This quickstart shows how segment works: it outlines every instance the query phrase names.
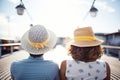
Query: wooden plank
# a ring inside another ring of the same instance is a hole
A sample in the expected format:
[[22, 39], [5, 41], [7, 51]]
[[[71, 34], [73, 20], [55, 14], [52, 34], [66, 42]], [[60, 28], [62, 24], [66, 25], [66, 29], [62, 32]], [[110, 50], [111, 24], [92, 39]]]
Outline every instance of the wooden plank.
[[[0, 78], [1, 76], [0, 80], [12, 80], [10, 74], [10, 66], [13, 61], [19, 60], [27, 58], [29, 54], [25, 51], [23, 50], [19, 50], [21, 51], [17, 51], [10, 55], [6, 57], [0, 59]], [[111, 80], [119, 80], [120, 78], [120, 61], [116, 60], [118, 59], [110, 56], [103, 55], [103, 57], [101, 59], [109, 63], [111, 68]]]
[[119, 80], [120, 78], [120, 76], [119, 76], [115, 74], [111, 73], [111, 79], [115, 80]]
[[6, 80], [4, 79], [8, 76], [10, 76], [10, 72], [7, 70], [8, 71], [4, 71], [0, 76], [0, 80], [3, 80], [1, 79]]

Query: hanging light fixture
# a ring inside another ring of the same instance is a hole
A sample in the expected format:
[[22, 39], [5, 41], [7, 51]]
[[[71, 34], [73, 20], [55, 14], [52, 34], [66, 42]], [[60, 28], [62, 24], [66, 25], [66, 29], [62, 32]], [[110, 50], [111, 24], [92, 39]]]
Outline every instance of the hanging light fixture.
[[22, 1], [23, 0], [19, 0], [22, 2], [14, 8], [18, 9], [17, 10], [17, 14], [19, 15], [23, 15], [24, 13], [25, 8], [26, 9]]
[[89, 14], [93, 17], [96, 17], [98, 10], [98, 9], [93, 6], [92, 6], [89, 12], [91, 13]]
[[91, 16], [94, 17], [96, 17], [98, 10], [98, 9], [94, 7], [94, 4], [96, 0], [94, 0], [91, 7], [89, 11]]

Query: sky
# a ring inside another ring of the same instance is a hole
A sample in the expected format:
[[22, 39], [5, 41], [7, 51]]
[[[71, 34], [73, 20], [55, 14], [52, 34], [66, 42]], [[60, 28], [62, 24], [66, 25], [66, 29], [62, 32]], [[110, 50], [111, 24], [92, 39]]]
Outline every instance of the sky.
[[22, 0], [22, 1], [24, 4], [26, 9], [25, 10], [23, 15], [17, 15], [17, 13], [15, 8], [19, 3], [20, 5], [20, 0], [0, 0], [0, 38], [7, 37], [11, 38], [12, 39], [20, 39], [24, 32], [31, 28], [30, 25], [31, 24], [35, 25], [38, 24], [43, 25], [48, 29], [52, 30], [58, 37], [69, 37], [73, 35], [73, 32], [76, 28], [81, 27], [85, 27], [90, 26], [92, 27], [94, 32], [97, 33], [110, 33], [117, 32], [119, 29], [120, 31], [120, 11], [119, 7], [120, 3], [120, 0], [96, 0], [94, 6], [98, 9], [98, 13], [96, 17], [91, 17], [89, 13], [89, 10], [91, 7], [93, 0]]

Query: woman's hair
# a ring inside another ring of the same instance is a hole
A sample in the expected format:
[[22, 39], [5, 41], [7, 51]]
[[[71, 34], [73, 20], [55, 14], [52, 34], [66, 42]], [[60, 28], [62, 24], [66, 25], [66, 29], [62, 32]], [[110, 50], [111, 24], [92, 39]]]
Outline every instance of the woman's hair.
[[102, 54], [103, 54], [103, 50], [100, 45], [96, 46], [86, 47], [78, 47], [73, 45], [72, 44], [68, 50], [68, 53], [71, 55], [74, 60], [78, 60], [86, 62], [93, 61], [97, 60], [97, 59], [101, 58]]

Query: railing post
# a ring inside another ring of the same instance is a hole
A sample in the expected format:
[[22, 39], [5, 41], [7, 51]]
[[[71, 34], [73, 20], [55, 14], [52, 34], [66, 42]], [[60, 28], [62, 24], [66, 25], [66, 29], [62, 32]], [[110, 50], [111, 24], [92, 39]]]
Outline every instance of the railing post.
[[106, 53], [109, 57], [109, 50], [110, 49], [106, 48]]
[[120, 60], [120, 48], [118, 54], [119, 62]]
[[11, 51], [10, 53], [13, 53], [14, 46], [11, 46], [10, 50], [11, 48], [10, 52]]
[[2, 47], [0, 45], [0, 57], [1, 59], [2, 51]]

